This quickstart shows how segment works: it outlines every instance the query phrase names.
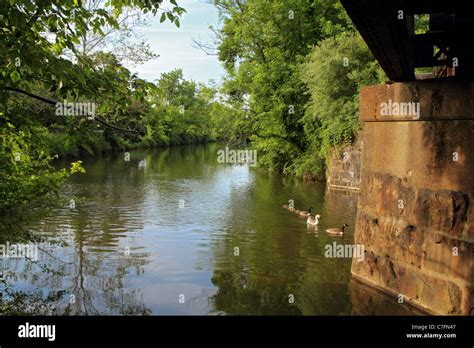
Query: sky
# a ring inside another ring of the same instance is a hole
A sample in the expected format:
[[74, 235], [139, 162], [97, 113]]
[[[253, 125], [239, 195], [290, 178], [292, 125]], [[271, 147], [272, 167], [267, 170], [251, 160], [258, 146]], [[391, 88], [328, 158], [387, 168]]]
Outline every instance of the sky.
[[185, 79], [206, 83], [211, 79], [218, 83], [224, 74], [224, 70], [216, 56], [209, 56], [199, 49], [193, 47], [192, 39], [201, 37], [202, 42], [213, 43], [213, 34], [208, 26], [218, 27], [218, 13], [214, 5], [206, 3], [205, 0], [178, 0], [178, 4], [186, 9], [187, 13], [182, 16], [179, 29], [167, 20], [160, 24], [160, 15], [150, 18], [150, 26], [141, 29], [146, 40], [150, 44], [151, 48], [159, 57], [143, 64], [130, 69], [134, 72], [138, 72], [139, 76], [151, 82], [160, 77], [161, 73], [170, 71], [176, 68], [182, 68]]

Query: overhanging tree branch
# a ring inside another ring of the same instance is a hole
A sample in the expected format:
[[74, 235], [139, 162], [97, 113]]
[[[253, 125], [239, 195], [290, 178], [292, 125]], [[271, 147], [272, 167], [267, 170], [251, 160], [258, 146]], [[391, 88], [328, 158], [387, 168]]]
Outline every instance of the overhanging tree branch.
[[294, 146], [301, 152], [303, 152], [303, 150], [302, 148], [294, 139], [280, 135], [271, 133], [263, 135], [264, 134], [255, 133], [254, 135], [260, 138], [265, 139], [276, 138], [284, 141]]
[[[55, 105], [59, 102], [54, 100], [45, 98], [26, 91], [22, 89], [13, 87], [5, 87], [4, 89], [8, 91], [10, 91], [22, 94], [41, 101], [51, 105]], [[119, 131], [131, 133], [139, 134], [141, 133], [135, 130], [127, 129], [117, 126], [108, 123], [100, 117], [95, 116], [94, 119], [95, 120], [105, 126]]]
[[200, 36], [197, 37], [199, 38], [192, 38], [192, 47], [195, 48], [199, 49], [209, 56], [217, 56], [218, 54], [218, 48], [215, 46], [211, 44], [205, 43], [202, 41]]
[[56, 101], [39, 96], [26, 91], [19, 88], [9, 87], [5, 87], [4, 89], [8, 91], [11, 91], [26, 95], [33, 98], [52, 105], [56, 105], [57, 103]]

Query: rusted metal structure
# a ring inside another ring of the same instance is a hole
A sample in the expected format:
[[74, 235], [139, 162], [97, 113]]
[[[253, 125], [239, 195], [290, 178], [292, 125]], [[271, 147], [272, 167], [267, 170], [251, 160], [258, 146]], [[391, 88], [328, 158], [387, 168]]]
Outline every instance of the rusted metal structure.
[[[390, 80], [398, 82], [416, 80], [415, 68], [430, 67], [435, 67], [433, 77], [453, 75], [457, 77], [469, 79], [473, 77], [474, 47], [473, 43], [474, 13], [469, 9], [472, 5], [471, 1], [455, 0], [340, 0], [358, 31], [359, 31]], [[429, 17], [429, 30], [422, 33], [416, 33], [417, 21]]]

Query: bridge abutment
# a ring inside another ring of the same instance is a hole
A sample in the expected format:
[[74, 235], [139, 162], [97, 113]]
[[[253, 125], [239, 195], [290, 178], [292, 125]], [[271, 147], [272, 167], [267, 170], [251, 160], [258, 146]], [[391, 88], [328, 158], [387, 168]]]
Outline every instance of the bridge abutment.
[[437, 314], [474, 314], [474, 86], [473, 81], [462, 81], [448, 78], [398, 83], [366, 87], [361, 92], [360, 118], [364, 123], [361, 183], [355, 232], [355, 242], [365, 245], [365, 259], [362, 263], [354, 259], [352, 265], [352, 274], [359, 279], [392, 294], [395, 301], [403, 301]]

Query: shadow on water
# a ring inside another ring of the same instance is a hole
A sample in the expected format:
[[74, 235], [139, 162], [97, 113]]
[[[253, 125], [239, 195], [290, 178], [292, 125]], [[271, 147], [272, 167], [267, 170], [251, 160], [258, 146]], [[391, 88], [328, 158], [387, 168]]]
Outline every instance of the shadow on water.
[[[51, 299], [46, 314], [183, 314], [340, 315], [364, 314], [363, 305], [353, 304], [354, 298], [350, 272], [351, 258], [325, 258], [325, 247], [334, 243], [353, 243], [353, 230], [356, 214], [357, 194], [338, 191], [328, 191], [323, 183], [310, 184], [291, 178], [267, 174], [244, 165], [218, 164], [217, 157], [218, 143], [205, 146], [188, 146], [146, 151], [131, 151], [129, 162], [123, 155], [85, 159], [86, 174], [73, 176], [63, 191], [74, 200], [74, 205], [61, 208], [46, 218], [36, 221], [29, 226], [30, 230], [66, 244], [42, 243], [39, 264], [32, 264], [22, 259], [3, 259], [2, 266], [8, 275], [8, 287], [13, 291], [25, 293], [30, 302]], [[319, 228], [307, 227], [305, 220], [286, 210], [282, 207], [290, 198], [300, 210], [313, 206], [314, 211], [322, 216]], [[383, 300], [374, 302], [379, 307], [367, 309], [367, 313], [401, 314], [406, 312], [387, 307]], [[341, 226], [345, 222], [350, 225], [343, 239], [325, 234], [325, 228]], [[41, 263], [54, 272], [42, 272]]]

